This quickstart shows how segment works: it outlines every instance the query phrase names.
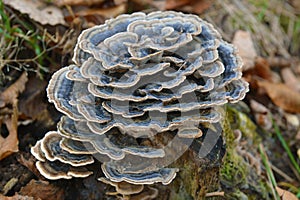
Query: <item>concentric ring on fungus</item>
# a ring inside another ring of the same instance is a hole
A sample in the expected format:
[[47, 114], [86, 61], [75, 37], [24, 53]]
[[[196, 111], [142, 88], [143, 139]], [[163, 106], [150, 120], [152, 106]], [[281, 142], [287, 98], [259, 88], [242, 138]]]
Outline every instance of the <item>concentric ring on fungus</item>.
[[[120, 187], [128, 187], [124, 182], [139, 185], [158, 183], [169, 184], [175, 177], [178, 169], [169, 167], [159, 163], [173, 155], [188, 148], [181, 146], [188, 139], [198, 140], [203, 134], [203, 128], [210, 124], [218, 123], [221, 119], [220, 106], [242, 100], [248, 90], [248, 84], [241, 79], [241, 71], [242, 63], [235, 48], [223, 40], [218, 32], [208, 23], [196, 16], [171, 11], [159, 12], [146, 14], [140, 12], [127, 15], [121, 15], [116, 18], [108, 20], [102, 25], [93, 27], [82, 32], [75, 47], [73, 60], [75, 64], [62, 68], [53, 75], [49, 83], [47, 90], [49, 101], [53, 103], [58, 110], [64, 114], [57, 126], [57, 131], [51, 131], [32, 148], [31, 152], [38, 160], [36, 164], [42, 175], [49, 179], [80, 177], [85, 177], [93, 173], [86, 169], [94, 160], [92, 156], [100, 155], [106, 159], [100, 160], [105, 178], [98, 178], [116, 187], [117, 191], [122, 191]], [[168, 141], [159, 142], [158, 138], [162, 138], [166, 135], [170, 136]], [[135, 187], [139, 190], [144, 187]]]

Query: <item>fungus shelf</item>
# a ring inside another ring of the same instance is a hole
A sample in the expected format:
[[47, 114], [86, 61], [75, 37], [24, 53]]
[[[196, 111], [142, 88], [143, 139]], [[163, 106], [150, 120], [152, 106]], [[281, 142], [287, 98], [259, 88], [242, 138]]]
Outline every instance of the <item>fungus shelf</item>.
[[[248, 90], [248, 84], [240, 78], [242, 63], [235, 48], [223, 40], [218, 32], [208, 23], [196, 16], [170, 11], [145, 14], [140, 12], [129, 15], [123, 15], [105, 22], [105, 24], [93, 27], [82, 32], [78, 39], [73, 58], [75, 64], [62, 68], [53, 75], [47, 89], [48, 97], [58, 110], [64, 114], [57, 126], [57, 131], [51, 131], [31, 149], [32, 153], [38, 161], [36, 165], [41, 174], [49, 179], [80, 177], [86, 177], [92, 174], [88, 166], [99, 161], [105, 178], [99, 176], [99, 180], [114, 186], [120, 192], [122, 184], [144, 185], [158, 183], [167, 184], [171, 183], [179, 169], [170, 165], [188, 151], [192, 151], [200, 160], [209, 157], [218, 161], [222, 156], [213, 157], [214, 153], [219, 154], [223, 144], [220, 135], [221, 130], [217, 128], [222, 116], [222, 104], [239, 102], [243, 98]], [[206, 153], [199, 152], [205, 143], [205, 136], [215, 142]], [[136, 191], [144, 190], [141, 186], [135, 186]], [[205, 162], [212, 162], [207, 158]]]

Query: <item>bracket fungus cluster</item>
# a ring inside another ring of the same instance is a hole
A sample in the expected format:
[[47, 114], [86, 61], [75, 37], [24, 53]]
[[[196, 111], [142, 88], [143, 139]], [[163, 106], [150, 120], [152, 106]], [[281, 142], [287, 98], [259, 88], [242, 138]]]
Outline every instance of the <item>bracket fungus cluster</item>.
[[[64, 114], [57, 126], [57, 131], [51, 131], [32, 148], [32, 153], [38, 161], [36, 165], [41, 174], [50, 179], [54, 179], [78, 177], [86, 177], [92, 174], [88, 166], [97, 159], [101, 161], [101, 168], [108, 182], [112, 184], [122, 182], [139, 185], [157, 183], [168, 184], [175, 178], [178, 168], [167, 167], [188, 148], [188, 141], [200, 139], [203, 134], [203, 129], [209, 124], [218, 123], [222, 117], [219, 107], [229, 102], [234, 103], [244, 98], [249, 85], [241, 79], [241, 62], [234, 47], [223, 40], [218, 32], [208, 23], [196, 16], [171, 11], [147, 13], [135, 13], [128, 15], [122, 15], [114, 19], [108, 20], [105, 24], [93, 27], [82, 32], [75, 47], [73, 60], [75, 64], [62, 68], [53, 75], [47, 90], [49, 101], [55, 104], [56, 109]], [[168, 141], [163, 137], [168, 134]]]

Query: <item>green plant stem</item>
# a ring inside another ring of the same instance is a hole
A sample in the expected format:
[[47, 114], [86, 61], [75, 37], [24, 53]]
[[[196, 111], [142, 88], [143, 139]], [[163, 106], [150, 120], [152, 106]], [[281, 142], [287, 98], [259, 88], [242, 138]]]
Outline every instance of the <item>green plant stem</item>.
[[280, 131], [278, 126], [275, 122], [273, 118], [272, 119], [273, 125], [276, 135], [281, 143], [283, 147], [287, 153], [290, 160], [292, 164], [295, 168], [299, 175], [300, 175], [300, 167], [297, 162], [290, 149], [288, 145], [284, 139]]
[[279, 200], [280, 200], [279, 196], [276, 190], [277, 184], [277, 183], [271, 168], [269, 164], [269, 161], [264, 149], [263, 145], [261, 143], [259, 146], [259, 150], [262, 160], [263, 163], [266, 169], [267, 175], [270, 181], [272, 186], [272, 190], [274, 198], [274, 199]]

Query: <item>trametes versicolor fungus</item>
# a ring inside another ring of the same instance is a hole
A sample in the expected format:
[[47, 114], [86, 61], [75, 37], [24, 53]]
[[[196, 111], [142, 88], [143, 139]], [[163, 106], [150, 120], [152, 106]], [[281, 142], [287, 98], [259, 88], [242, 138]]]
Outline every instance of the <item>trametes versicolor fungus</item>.
[[[54, 103], [57, 109], [64, 114], [57, 126], [57, 131], [48, 132], [42, 140], [38, 141], [32, 149], [32, 153], [38, 161], [36, 165], [41, 174], [49, 179], [54, 179], [78, 177], [86, 177], [92, 174], [87, 167], [98, 158], [102, 161], [101, 167], [106, 179], [101, 179], [115, 186], [117, 191], [123, 191], [117, 183], [125, 182], [138, 185], [157, 183], [168, 184], [176, 177], [177, 168], [168, 168], [163, 161], [182, 150], [186, 139], [201, 139], [203, 124], [216, 123], [220, 121], [221, 114], [218, 108], [229, 102], [234, 103], [244, 98], [245, 94], [248, 90], [248, 84], [241, 79], [241, 62], [234, 47], [223, 40], [218, 32], [208, 23], [196, 16], [171, 11], [147, 13], [135, 13], [128, 15], [121, 15], [117, 18], [108, 20], [105, 24], [93, 27], [82, 32], [78, 39], [73, 58], [75, 64], [62, 68], [53, 75], [47, 90], [49, 101]], [[158, 143], [153, 141], [165, 134], [169, 134], [175, 139]], [[135, 187], [139, 191], [143, 188]]]

